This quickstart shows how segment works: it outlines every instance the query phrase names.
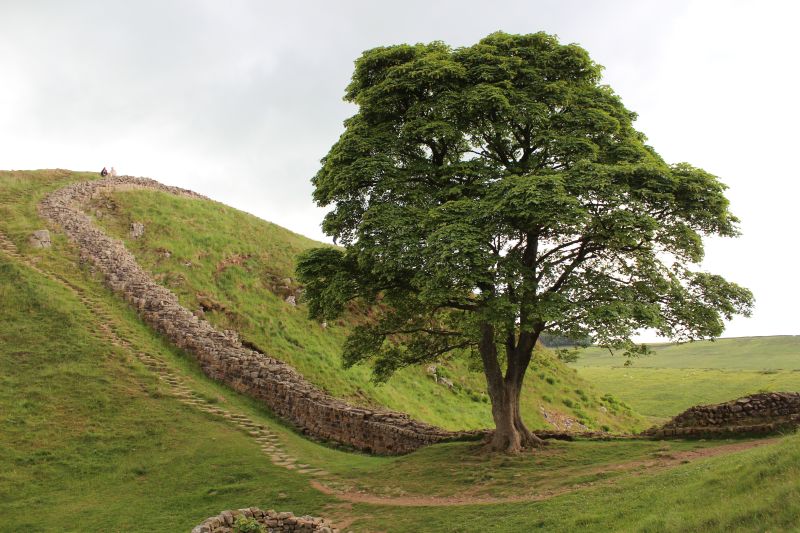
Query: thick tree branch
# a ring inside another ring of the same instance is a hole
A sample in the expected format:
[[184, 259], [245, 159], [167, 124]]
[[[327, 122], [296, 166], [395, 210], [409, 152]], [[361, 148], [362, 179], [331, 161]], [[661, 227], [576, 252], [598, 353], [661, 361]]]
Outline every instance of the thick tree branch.
[[556, 293], [566, 281], [570, 275], [581, 262], [583, 262], [585, 254], [589, 251], [586, 248], [588, 241], [582, 242], [582, 244], [575, 258], [564, 270], [556, 281], [546, 292], [551, 293]]

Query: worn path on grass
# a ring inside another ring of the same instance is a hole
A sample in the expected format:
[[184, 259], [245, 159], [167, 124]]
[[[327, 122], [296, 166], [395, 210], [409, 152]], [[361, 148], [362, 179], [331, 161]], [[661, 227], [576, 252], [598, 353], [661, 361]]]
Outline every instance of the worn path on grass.
[[[375, 505], [406, 507], [451, 506], [529, 502], [541, 501], [585, 488], [615, 484], [616, 478], [602, 481], [580, 483], [531, 493], [504, 497], [493, 497], [467, 494], [443, 497], [431, 496], [382, 496], [354, 491], [340, 491], [332, 488], [317, 480], [312, 480], [311, 484], [315, 489], [349, 503], [363, 503]], [[776, 443], [781, 437], [769, 438], [677, 452], [664, 452], [651, 459], [644, 459], [589, 468], [582, 473], [587, 474], [595, 474], [617, 472], [626, 472], [636, 476], [666, 469], [697, 460], [734, 453]]]

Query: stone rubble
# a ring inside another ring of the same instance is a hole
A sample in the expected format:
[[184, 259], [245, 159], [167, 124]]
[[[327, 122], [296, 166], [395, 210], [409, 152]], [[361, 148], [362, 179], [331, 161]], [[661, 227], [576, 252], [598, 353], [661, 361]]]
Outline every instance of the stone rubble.
[[234, 527], [235, 521], [241, 517], [253, 519], [265, 529], [267, 533], [313, 532], [324, 533], [338, 533], [338, 529], [324, 519], [315, 517], [306, 516], [298, 517], [290, 512], [277, 512], [273, 510], [263, 511], [255, 506], [236, 510], [224, 511], [218, 515], [207, 519], [193, 529], [190, 533], [230, 533], [235, 531]]
[[428, 444], [480, 436], [483, 432], [452, 432], [411, 419], [407, 414], [352, 406], [323, 392], [304, 379], [295, 369], [283, 362], [244, 346], [233, 332], [221, 332], [182, 306], [171, 291], [153, 281], [121, 242], [106, 235], [93, 225], [82, 209], [91, 199], [113, 190], [152, 189], [191, 198], [207, 199], [191, 191], [163, 185], [151, 179], [120, 176], [101, 180], [75, 183], [48, 195], [40, 204], [40, 212], [44, 218], [62, 227], [70, 239], [78, 245], [83, 260], [91, 261], [104, 274], [107, 285], [136, 309], [143, 320], [178, 346], [195, 356], [206, 375], [260, 401], [278, 415], [312, 438], [334, 442], [370, 453], [393, 455], [408, 453]]
[[757, 435], [792, 430], [800, 426], [800, 393], [792, 392], [774, 392], [754, 394], [721, 404], [694, 406], [678, 415], [661, 427], [654, 427], [644, 431], [644, 435], [658, 438], [681, 437], [720, 437], [736, 435]]

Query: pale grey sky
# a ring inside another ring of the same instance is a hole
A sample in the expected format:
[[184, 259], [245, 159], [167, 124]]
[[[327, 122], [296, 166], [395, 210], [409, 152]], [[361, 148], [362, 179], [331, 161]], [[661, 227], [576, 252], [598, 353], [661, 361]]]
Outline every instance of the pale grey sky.
[[455, 46], [468, 45], [497, 30], [515, 33], [548, 32], [585, 47], [605, 68], [605, 80], [639, 116], [637, 127], [669, 162], [687, 161], [719, 176], [728, 184], [733, 210], [742, 220], [743, 238], [709, 242], [704, 267], [752, 289], [757, 299], [755, 316], [733, 320], [724, 336], [800, 334], [795, 308], [800, 298], [797, 270], [797, 202], [800, 184], [795, 158], [800, 114], [797, 71], [799, 7], [792, 1], [494, 1], [294, 1], [74, 1], [0, 0], [0, 169], [64, 168], [93, 171], [112, 164], [122, 173], [145, 176], [192, 189], [306, 235], [323, 240], [319, 225], [324, 212], [312, 205], [310, 180], [353, 109], [341, 99], [355, 60], [363, 50], [380, 45], [442, 40]]

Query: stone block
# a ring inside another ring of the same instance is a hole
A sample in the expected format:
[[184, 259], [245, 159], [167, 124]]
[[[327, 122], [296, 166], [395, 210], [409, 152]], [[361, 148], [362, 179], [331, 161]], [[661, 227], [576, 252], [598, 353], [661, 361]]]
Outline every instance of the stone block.
[[37, 248], [50, 248], [52, 243], [49, 231], [45, 229], [41, 229], [33, 232], [29, 238], [29, 243], [32, 247]]
[[145, 228], [143, 223], [139, 222], [132, 222], [130, 228], [130, 236], [135, 239], [140, 238], [144, 236]]

